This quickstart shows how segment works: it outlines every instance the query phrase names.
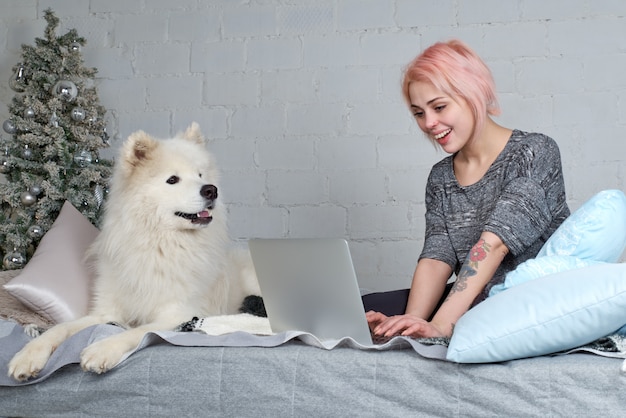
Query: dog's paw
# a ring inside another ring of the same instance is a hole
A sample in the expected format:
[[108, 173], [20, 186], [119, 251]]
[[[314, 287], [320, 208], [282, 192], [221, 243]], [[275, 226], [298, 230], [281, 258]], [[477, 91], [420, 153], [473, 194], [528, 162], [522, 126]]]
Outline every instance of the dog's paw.
[[108, 341], [105, 339], [94, 343], [85, 348], [81, 353], [80, 358], [80, 363], [83, 370], [99, 374], [105, 373], [110, 370], [118, 364], [125, 353], [125, 351], [117, 346], [114, 342]]
[[41, 327], [35, 324], [31, 323], [24, 326], [24, 333], [33, 338], [35, 338], [39, 336], [44, 332], [46, 331], [46, 328]]
[[38, 376], [39, 372], [44, 368], [51, 354], [54, 350], [50, 347], [43, 344], [39, 344], [37, 340], [34, 340], [28, 344], [12, 358], [8, 365], [8, 375], [18, 381], [24, 381]]

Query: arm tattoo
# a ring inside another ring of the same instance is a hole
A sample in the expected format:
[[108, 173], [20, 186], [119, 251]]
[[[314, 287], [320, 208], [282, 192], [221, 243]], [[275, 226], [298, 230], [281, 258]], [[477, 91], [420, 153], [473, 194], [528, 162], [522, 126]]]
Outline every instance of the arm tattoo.
[[465, 262], [461, 268], [457, 278], [446, 299], [447, 301], [452, 294], [463, 291], [467, 288], [467, 280], [472, 276], [476, 275], [479, 263], [485, 259], [491, 247], [484, 239], [480, 239], [472, 248], [469, 253]]
[[469, 264], [473, 269], [478, 269], [478, 263], [486, 258], [488, 252], [490, 251], [491, 245], [487, 243], [484, 239], [480, 239], [471, 249], [465, 264]]

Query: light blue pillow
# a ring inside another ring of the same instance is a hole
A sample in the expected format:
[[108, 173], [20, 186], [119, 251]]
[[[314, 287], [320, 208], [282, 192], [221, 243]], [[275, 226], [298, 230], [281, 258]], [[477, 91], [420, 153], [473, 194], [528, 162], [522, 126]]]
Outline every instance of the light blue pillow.
[[603, 263], [564, 272], [557, 273], [524, 283], [487, 299], [473, 308], [460, 318], [455, 327], [447, 352], [447, 359], [458, 363], [474, 363], [497, 362], [548, 354], [578, 347], [615, 332], [626, 323], [626, 263]]
[[582, 259], [613, 263], [618, 261], [626, 246], [626, 197], [621, 190], [606, 190], [598, 193], [587, 201], [581, 207], [568, 217], [547, 241], [537, 255], [537, 258], [545, 256], [560, 255], [572, 256]]
[[514, 270], [508, 273], [503, 283], [492, 287], [489, 294], [491, 296], [524, 282], [558, 272], [584, 267], [602, 262], [613, 263], [618, 261], [626, 246], [626, 197], [621, 190], [606, 190], [598, 193], [591, 198], [565, 220], [544, 245], [535, 258], [522, 263]]
[[603, 263], [603, 262], [591, 260], [584, 260], [576, 257], [563, 255], [554, 255], [552, 256], [545, 256], [534, 259], [530, 259], [520, 265], [514, 270], [507, 274], [503, 283], [494, 286], [490, 289], [489, 296], [491, 297], [507, 289], [538, 278], [561, 272]]

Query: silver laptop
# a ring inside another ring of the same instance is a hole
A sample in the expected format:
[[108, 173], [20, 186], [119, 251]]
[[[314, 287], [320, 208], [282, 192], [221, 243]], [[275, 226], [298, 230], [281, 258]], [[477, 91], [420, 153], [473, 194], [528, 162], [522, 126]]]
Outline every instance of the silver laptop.
[[347, 241], [343, 239], [290, 239], [253, 239], [249, 241], [249, 247], [261, 290], [269, 321], [273, 332], [294, 331], [304, 331], [312, 334], [322, 341], [340, 339], [347, 336], [364, 345], [371, 345], [372, 341]]

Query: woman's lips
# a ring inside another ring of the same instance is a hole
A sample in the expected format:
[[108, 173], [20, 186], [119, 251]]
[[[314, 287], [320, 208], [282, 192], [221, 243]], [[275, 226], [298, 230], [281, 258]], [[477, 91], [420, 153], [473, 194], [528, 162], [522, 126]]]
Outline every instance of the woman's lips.
[[432, 136], [434, 140], [441, 144], [443, 144], [447, 142], [448, 136], [451, 133], [452, 129], [448, 129]]

